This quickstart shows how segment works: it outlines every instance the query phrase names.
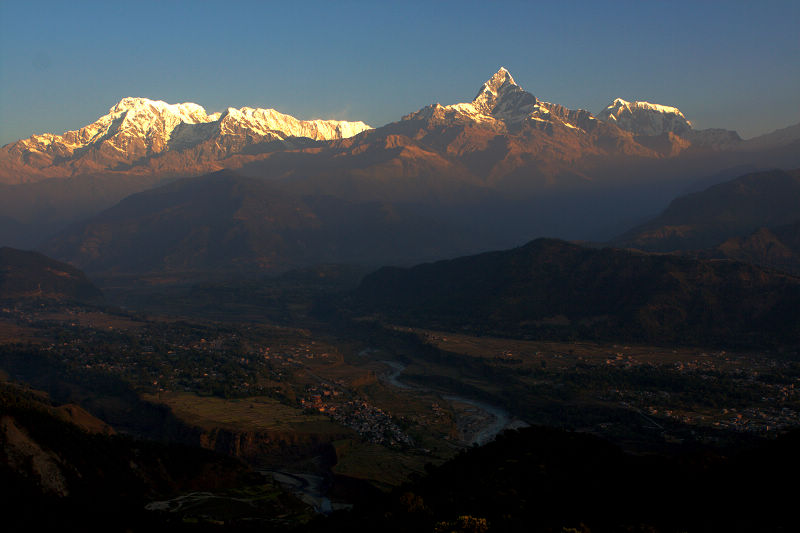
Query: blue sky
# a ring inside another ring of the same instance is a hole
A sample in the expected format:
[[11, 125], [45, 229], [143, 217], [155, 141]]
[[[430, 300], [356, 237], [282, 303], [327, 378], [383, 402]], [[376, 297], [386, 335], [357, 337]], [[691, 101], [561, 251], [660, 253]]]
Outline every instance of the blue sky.
[[271, 107], [299, 118], [335, 118], [365, 121], [377, 127], [433, 102], [445, 104], [470, 100], [483, 82], [502, 65], [508, 68], [521, 86], [544, 100], [597, 112], [617, 96], [676, 106], [699, 128], [720, 127], [738, 130], [745, 138], [800, 122], [800, 1], [547, 2], [320, 2], [306, 1], [298, 8], [287, 2], [172, 2], [168, 1], [42, 2], [0, 0], [0, 145], [40, 132], [60, 133], [90, 123], [124, 96], [141, 96], [173, 102], [193, 101], [213, 112], [232, 106]]

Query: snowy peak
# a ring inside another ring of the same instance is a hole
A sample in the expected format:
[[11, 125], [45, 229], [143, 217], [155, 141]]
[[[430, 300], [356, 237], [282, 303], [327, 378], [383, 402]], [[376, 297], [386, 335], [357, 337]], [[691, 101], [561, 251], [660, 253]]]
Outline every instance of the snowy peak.
[[[366, 123], [331, 120], [299, 120], [271, 109], [241, 108], [229, 108], [224, 112], [209, 115], [203, 107], [194, 103], [169, 104], [164, 101], [133, 97], [126, 97], [110, 108], [108, 113], [81, 129], [66, 132], [62, 135], [45, 134], [32, 136], [3, 148], [5, 156], [0, 155], [0, 159], [9, 159], [11, 164], [33, 165], [39, 169], [49, 169], [58, 174], [56, 166], [66, 161], [80, 169], [84, 166], [116, 168], [140, 164], [153, 156], [174, 150], [180, 151], [197, 148], [206, 158], [233, 155], [251, 144], [285, 139], [289, 137], [308, 137], [315, 140], [331, 140], [351, 137], [371, 128]], [[199, 148], [202, 143], [212, 143], [206, 149]]]
[[273, 135], [280, 138], [291, 137], [305, 137], [317, 140], [328, 140], [348, 138], [372, 128], [361, 121], [353, 122], [333, 120], [300, 120], [272, 109], [265, 109], [244, 107], [240, 109], [229, 108], [219, 121], [223, 124], [233, 124], [235, 128], [245, 128], [251, 130], [254, 134], [266, 136]]
[[169, 104], [144, 98], [129, 98], [122, 100], [110, 110], [109, 114], [115, 117], [124, 113], [124, 124], [136, 125], [143, 131], [151, 129], [153, 125], [158, 126], [163, 125], [167, 138], [179, 124], [197, 124], [218, 123], [221, 133], [248, 132], [254, 136], [281, 138], [292, 137], [307, 137], [317, 140], [329, 140], [349, 137], [371, 128], [362, 121], [352, 122], [332, 120], [300, 120], [272, 109], [266, 109], [245, 107], [238, 109], [229, 106], [225, 112], [208, 115], [203, 107], [193, 103]]
[[479, 105], [483, 102], [496, 100], [500, 94], [504, 94], [510, 90], [518, 89], [522, 90], [516, 83], [510, 73], [505, 67], [501, 67], [491, 78], [484, 83], [473, 100], [473, 104]]
[[208, 122], [210, 120], [204, 108], [198, 104], [192, 103], [169, 104], [163, 101], [156, 101], [145, 98], [131, 97], [125, 97], [108, 111], [112, 115], [125, 112], [135, 115], [144, 116], [164, 116], [168, 115], [178, 117], [184, 122], [191, 123]]
[[501, 120], [515, 122], [523, 120], [531, 113], [538, 102], [535, 96], [527, 92], [516, 84], [509, 71], [502, 67], [490, 79], [485, 82], [474, 99], [472, 104], [478, 112], [489, 115]]
[[488, 87], [496, 91], [503, 85], [508, 84], [513, 85], [517, 85], [512, 76], [510, 72], [504, 67], [500, 67], [498, 71], [484, 84], [484, 87]]
[[622, 129], [631, 132], [636, 135], [651, 136], [659, 135], [670, 132], [680, 135], [692, 131], [692, 125], [678, 108], [651, 103], [643, 101], [630, 102], [621, 98], [617, 98], [598, 114], [597, 118], [616, 125]]
[[540, 101], [532, 94], [526, 91], [517, 84], [508, 70], [502, 67], [482, 85], [474, 99], [468, 103], [460, 103], [444, 106], [437, 104], [424, 108], [417, 112], [406, 116], [403, 120], [425, 120], [440, 123], [476, 123], [495, 128], [517, 127], [525, 123], [545, 124], [557, 124], [571, 128], [578, 129], [576, 125], [569, 122], [566, 113], [551, 113], [551, 105]]

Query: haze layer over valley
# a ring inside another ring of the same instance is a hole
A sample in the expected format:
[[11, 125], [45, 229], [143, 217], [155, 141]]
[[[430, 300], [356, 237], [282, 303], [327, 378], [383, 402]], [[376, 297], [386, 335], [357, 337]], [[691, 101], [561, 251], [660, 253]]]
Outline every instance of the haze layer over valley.
[[[230, 266], [279, 270], [333, 261], [370, 265], [403, 264], [517, 245], [539, 236], [604, 241], [666, 206], [670, 198], [702, 181], [730, 179], [746, 169], [800, 165], [797, 147], [800, 137], [787, 133], [744, 141], [734, 131], [696, 130], [678, 108], [618, 98], [596, 115], [543, 101], [521, 88], [503, 67], [481, 86], [472, 102], [428, 106], [374, 130], [362, 122], [302, 121], [269, 109], [240, 108], [210, 115], [197, 104], [172, 104], [128, 97], [91, 125], [60, 135], [42, 134], [4, 146], [0, 155], [2, 186], [0, 236], [7, 245], [38, 247], [92, 269], [86, 254], [104, 256], [104, 269], [127, 273], [145, 268], [113, 261], [103, 249], [109, 239], [135, 254], [144, 243], [158, 241], [165, 232], [156, 223], [136, 221], [138, 210], [125, 212], [127, 228], [141, 227], [138, 246], [127, 242], [116, 203], [129, 195], [181, 178], [219, 169], [233, 169], [237, 175], [270, 183], [264, 191], [248, 200], [260, 210], [267, 226], [291, 228], [287, 210], [269, 208], [280, 203], [325, 205], [325, 213], [311, 207], [304, 224], [313, 229], [293, 238], [303, 250], [302, 254], [273, 251], [269, 260], [158, 257], [148, 262], [147, 271], [185, 269], [196, 271], [224, 269]], [[238, 238], [229, 232], [238, 214], [206, 216], [190, 181], [182, 180], [169, 186], [169, 196], [192, 212], [198, 224], [223, 240]], [[352, 252], [343, 253], [331, 232], [341, 235], [344, 211], [365, 213], [360, 219], [364, 232], [352, 226], [346, 231]], [[423, 240], [399, 236], [400, 227], [414, 228], [423, 223], [443, 229]], [[247, 246], [259, 248], [265, 236], [245, 230]], [[172, 243], [191, 242], [191, 233], [174, 233], [180, 225], [171, 227]], [[373, 244], [375, 239], [400, 240], [394, 252]], [[390, 214], [390, 225], [373, 224], [378, 209]], [[62, 236], [56, 237], [67, 225], [81, 221]]]

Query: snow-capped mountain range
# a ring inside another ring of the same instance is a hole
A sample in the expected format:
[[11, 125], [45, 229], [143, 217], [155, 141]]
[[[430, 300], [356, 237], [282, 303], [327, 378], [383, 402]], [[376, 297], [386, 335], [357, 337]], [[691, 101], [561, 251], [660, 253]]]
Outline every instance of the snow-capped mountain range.
[[585, 133], [594, 129], [599, 121], [639, 137], [655, 137], [671, 133], [689, 140], [682, 148], [687, 148], [691, 144], [713, 149], [727, 148], [742, 140], [736, 132], [718, 129], [696, 130], [679, 109], [675, 107], [641, 101], [631, 102], [618, 98], [595, 115], [584, 109], [571, 110], [561, 105], [540, 100], [517, 84], [508, 70], [502, 66], [480, 89], [473, 101], [443, 106], [437, 103], [405, 116], [404, 120], [428, 120], [441, 124], [452, 123], [475, 123], [501, 130], [517, 129], [523, 126], [550, 126], [570, 128]]
[[621, 98], [616, 98], [613, 102], [599, 113], [597, 118], [614, 124], [627, 131], [640, 135], [658, 135], [669, 132], [681, 134], [692, 130], [692, 124], [688, 121], [680, 110], [674, 107], [655, 104], [641, 101], [629, 102]]
[[0, 170], [33, 171], [38, 171], [46, 177], [60, 174], [58, 168], [71, 167], [72, 173], [89, 172], [101, 170], [123, 170], [151, 157], [170, 151], [182, 152], [200, 147], [195, 161], [219, 159], [239, 152], [246, 146], [274, 141], [284, 141], [292, 137], [301, 137], [324, 141], [351, 137], [371, 128], [366, 123], [331, 120], [300, 120], [272, 109], [245, 108], [228, 108], [225, 112], [208, 114], [202, 106], [192, 103], [169, 104], [165, 102], [143, 98], [126, 97], [96, 121], [79, 129], [59, 135], [47, 133], [33, 136], [5, 146], [0, 150]]
[[[588, 157], [615, 157], [619, 155], [649, 158], [673, 157], [687, 150], [714, 151], [738, 150], [759, 144], [741, 140], [736, 132], [718, 129], [694, 130], [690, 121], [675, 107], [618, 98], [597, 114], [542, 101], [519, 86], [506, 68], [500, 68], [479, 90], [473, 101], [448, 105], [433, 104], [405, 116], [401, 120], [374, 130], [362, 121], [300, 120], [272, 109], [228, 108], [225, 112], [208, 114], [204, 108], [194, 103], [171, 104], [144, 98], [124, 98], [94, 123], [61, 135], [47, 134], [35, 135], [0, 148], [0, 183], [15, 184], [55, 177], [107, 174], [117, 172], [162, 176], [195, 175], [224, 168], [237, 168], [268, 152], [341, 149], [351, 145], [336, 144], [368, 131], [359, 144], [370, 144], [376, 139], [399, 133], [416, 143], [425, 136], [424, 149], [448, 146], [439, 156], [445, 159], [482, 149], [490, 135], [507, 135], [515, 154], [527, 154], [504, 162], [500, 174], [521, 162], [528, 167], [534, 159], [540, 171], [556, 160], [563, 165]], [[453, 149], [452, 136], [444, 135], [438, 143], [431, 139], [433, 129], [470, 127], [472, 137]], [[409, 128], [417, 128], [416, 133], [409, 134]]]
[[541, 101], [517, 85], [509, 71], [502, 66], [492, 77], [483, 84], [473, 101], [443, 106], [437, 103], [405, 116], [402, 120], [435, 120], [441, 123], [463, 123], [472, 122], [500, 129], [513, 128], [524, 123], [538, 122], [555, 124], [580, 130], [579, 124], [587, 120], [595, 120], [590, 112], [582, 110], [568, 110], [562, 106]]

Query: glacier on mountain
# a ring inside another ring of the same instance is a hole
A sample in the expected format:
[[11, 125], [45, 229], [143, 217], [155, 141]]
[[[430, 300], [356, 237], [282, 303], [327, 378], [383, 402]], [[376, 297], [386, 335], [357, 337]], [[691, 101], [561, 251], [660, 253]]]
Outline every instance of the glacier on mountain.
[[686, 118], [680, 110], [675, 107], [667, 106], [641, 101], [630, 102], [621, 98], [617, 98], [597, 115], [597, 118], [616, 125], [622, 129], [630, 132], [636, 135], [653, 136], [671, 132], [679, 135], [684, 134], [692, 130], [692, 124]]
[[227, 137], [229, 145], [232, 137], [238, 139], [234, 144], [240, 147], [252, 143], [286, 139], [290, 137], [306, 137], [316, 140], [331, 140], [351, 137], [372, 128], [364, 123], [333, 120], [300, 120], [272, 109], [229, 108], [223, 113], [208, 114], [202, 106], [192, 103], [169, 104], [165, 102], [144, 98], [126, 97], [110, 108], [109, 112], [94, 122], [78, 130], [66, 132], [62, 135], [45, 134], [32, 136], [7, 147], [10, 153], [21, 156], [27, 153], [27, 159], [40, 157], [46, 164], [48, 159], [68, 159], [92, 150], [101, 156], [128, 163], [172, 149], [185, 150], [215, 137]]
[[453, 104], [444, 106], [437, 103], [405, 116], [402, 120], [422, 120], [446, 123], [456, 123], [473, 122], [496, 128], [518, 127], [526, 123], [556, 125], [576, 130], [583, 130], [586, 120], [594, 120], [590, 112], [582, 110], [569, 110], [559, 105], [541, 101], [518, 85], [506, 68], [502, 67], [482, 85], [474, 99], [470, 102]]

